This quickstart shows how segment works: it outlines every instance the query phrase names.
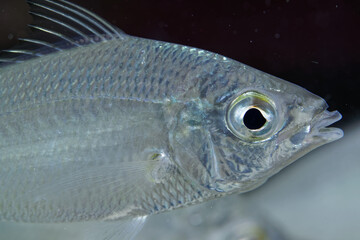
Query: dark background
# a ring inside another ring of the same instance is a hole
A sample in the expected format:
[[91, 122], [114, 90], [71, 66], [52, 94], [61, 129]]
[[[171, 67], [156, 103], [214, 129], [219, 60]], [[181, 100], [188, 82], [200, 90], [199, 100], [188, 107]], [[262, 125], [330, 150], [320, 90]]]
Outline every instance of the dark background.
[[[302, 1], [288, 0], [275, 1], [267, 0], [253, 0], [249, 1], [233, 0], [212, 1], [206, 0], [91, 0], [72, 0], [76, 3], [98, 14], [130, 35], [183, 44], [209, 50], [229, 57], [271, 74], [300, 85], [322, 97], [328, 102], [331, 110], [339, 110], [345, 118], [336, 125], [341, 126], [360, 119], [360, 58], [360, 1], [330, 0], [325, 1], [315, 0]], [[12, 7], [13, 12], [6, 11], [7, 15], [0, 11], [0, 46], [7, 46], [1, 40], [6, 40], [9, 32], [20, 36], [22, 29], [21, 24], [27, 21], [19, 17], [19, 12], [26, 12], [26, 7]], [[12, 2], [25, 2], [22, 0], [12, 0]]]

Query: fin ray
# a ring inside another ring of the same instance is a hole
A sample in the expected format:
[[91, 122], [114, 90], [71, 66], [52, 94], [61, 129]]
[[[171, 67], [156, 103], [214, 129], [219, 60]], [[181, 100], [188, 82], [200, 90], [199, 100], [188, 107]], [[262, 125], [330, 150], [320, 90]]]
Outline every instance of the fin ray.
[[99, 22], [101, 23], [112, 31], [113, 32], [108, 34], [112, 35], [116, 35], [120, 38], [124, 37], [122, 33], [121, 35], [119, 30], [115, 28], [110, 24], [106, 21], [104, 20], [100, 17], [84, 8], [81, 7], [77, 5], [67, 1], [62, 0], [60, 1], [66, 2], [70, 5], [74, 7], [75, 8], [79, 9], [95, 19]]
[[29, 25], [29, 27], [45, 32], [51, 34], [60, 38], [76, 46], [80, 46], [80, 45], [76, 43], [76, 42], [65, 36], [64, 35], [59, 33], [46, 28], [34, 25]]
[[[36, 6], [40, 7], [57, 14], [62, 16], [80, 25], [85, 28], [90, 32], [99, 37], [102, 41], [106, 41], [106, 40], [101, 34], [91, 27], [82, 22], [80, 19], [77, 19], [69, 15], [59, 11], [50, 7], [45, 6], [41, 4], [38, 4], [30, 0], [28, 0], [28, 2], [35, 5]], [[86, 16], [82, 15], [83, 14], [77, 12], [70, 8], [64, 6], [55, 2], [46, 0], [44, 0], [65, 9], [68, 11], [75, 13], [75, 14], [84, 18], [86, 18]], [[99, 26], [98, 24], [90, 19], [88, 21], [97, 26]]]
[[127, 36], [123, 32], [100, 17], [86, 9], [73, 3], [63, 0], [26, 0], [30, 7], [29, 14], [33, 15], [33, 22], [28, 24], [30, 35], [20, 39], [18, 45], [8, 51], [0, 51], [0, 66], [21, 62], [33, 58], [42, 56], [51, 53], [75, 47], [79, 47], [87, 45], [110, 40], [115, 38], [120, 40]]
[[61, 49], [57, 47], [53, 44], [48, 43], [43, 41], [33, 39], [21, 38], [17, 38], [21, 41], [28, 42], [44, 46], [55, 49], [56, 50], [60, 51]]
[[8, 50], [3, 50], [4, 52], [18, 54], [32, 55], [35, 56], [43, 56], [40, 54], [36, 53], [32, 51], [24, 50], [10, 49]]
[[48, 20], [60, 25], [61, 25], [70, 30], [74, 32], [80, 36], [81, 36], [85, 39], [86, 39], [91, 42], [93, 42], [90, 38], [80, 31], [73, 27], [67, 24], [50, 17], [46, 16], [45, 15], [34, 12], [29, 12], [33, 15], [37, 15], [35, 16], [41, 17]]

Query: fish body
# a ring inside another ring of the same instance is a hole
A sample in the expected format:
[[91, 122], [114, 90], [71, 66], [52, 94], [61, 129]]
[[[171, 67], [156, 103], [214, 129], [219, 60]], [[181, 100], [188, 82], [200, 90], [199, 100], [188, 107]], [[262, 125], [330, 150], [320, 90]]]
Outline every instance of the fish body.
[[[249, 191], [264, 183], [267, 179], [298, 158], [317, 147], [340, 138], [342, 130], [324, 127], [342, 118], [338, 112], [327, 112], [327, 105], [324, 100], [300, 87], [223, 56], [196, 48], [134, 37], [119, 32], [116, 36], [89, 44], [58, 51], [0, 68], [0, 220], [37, 223], [60, 223], [130, 219], [173, 209], [234, 193]], [[247, 116], [250, 109], [256, 110], [265, 122], [254, 128], [247, 125]], [[67, 4], [78, 11], [82, 10], [65, 1], [36, 1], [37, 4]]]
[[[179, 173], [176, 165], [170, 157], [173, 153], [169, 141], [170, 132], [176, 121], [178, 113], [194, 100], [186, 98], [187, 90], [193, 87], [193, 70], [204, 63], [215, 70], [217, 62], [208, 60], [209, 53], [190, 53], [196, 49], [176, 45], [129, 37], [124, 40], [117, 39], [104, 43], [76, 49], [72, 52], [61, 52], [54, 58], [50, 56], [23, 62], [20, 71], [17, 65], [10, 66], [1, 72], [1, 143], [1, 185], [6, 187], [1, 199], [2, 212], [7, 209], [6, 214], [1, 214], [3, 218], [10, 220], [29, 221], [80, 221], [84, 220], [144, 215], [190, 203], [216, 194], [209, 194], [200, 187], [196, 187], [189, 179]], [[16, 205], [23, 206], [27, 209], [41, 209], [45, 210], [23, 213]], [[187, 79], [188, 83], [183, 86], [177, 86], [175, 78]], [[124, 191], [118, 191], [117, 187], [120, 181], [127, 181]], [[51, 211], [52, 205], [54, 200], [61, 213]], [[122, 179], [130, 173], [135, 174], [138, 179]], [[122, 176], [116, 176], [128, 167], [132, 168]], [[120, 197], [127, 188], [127, 199]], [[99, 185], [90, 187], [94, 180]], [[72, 201], [74, 191], [78, 196]], [[61, 190], [61, 202], [57, 192]], [[145, 166], [132, 166], [132, 164], [142, 164]], [[141, 177], [140, 172], [149, 173]], [[81, 204], [89, 200], [88, 205]], [[84, 190], [84, 183], [89, 191]], [[188, 63], [197, 61], [196, 65]], [[96, 178], [91, 180], [92, 174]]]

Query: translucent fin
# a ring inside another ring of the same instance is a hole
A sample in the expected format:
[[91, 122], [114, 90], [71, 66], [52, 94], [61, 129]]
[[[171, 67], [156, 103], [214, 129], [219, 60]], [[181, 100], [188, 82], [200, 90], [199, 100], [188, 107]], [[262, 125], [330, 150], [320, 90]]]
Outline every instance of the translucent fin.
[[95, 14], [79, 6], [64, 0], [26, 0], [30, 7], [29, 13], [33, 16], [33, 22], [29, 25], [29, 36], [23, 38], [19, 38], [19, 44], [12, 49], [0, 52], [0, 66], [22, 61], [54, 52], [75, 47], [79, 47], [90, 44], [107, 41], [115, 38], [122, 39], [126, 36], [123, 32]]
[[108, 222], [104, 221], [94, 222], [58, 223], [54, 224], [14, 223], [16, 222], [0, 222], [0, 230], [2, 239], [13, 240], [25, 239], [30, 240], [46, 240], [50, 239], [55, 240], [65, 240], [69, 239], [84, 240], [132, 240], [139, 233], [144, 225], [147, 218], [145, 215], [144, 216], [124, 221], [114, 221]]
[[[35, 204], [43, 201], [60, 207], [67, 204], [67, 207], [75, 206], [79, 203], [88, 201], [91, 196], [93, 201], [103, 201], [110, 198], [119, 199], [126, 199], [131, 198], [133, 194], [141, 192], [155, 184], [151, 175], [152, 171], [161, 163], [156, 160], [149, 160], [144, 159], [135, 161], [112, 163], [105, 163], [101, 165], [96, 164], [91, 166], [80, 163], [76, 164], [70, 163], [66, 166], [42, 166], [43, 170], [38, 172], [45, 172], [53, 168], [57, 169], [57, 173], [52, 174], [44, 184], [40, 184], [36, 187], [26, 192], [24, 198], [30, 197]], [[108, 219], [116, 219], [119, 217], [112, 217]], [[36, 175], [34, 180], [38, 182]], [[43, 174], [39, 174], [40, 179]]]
[[[90, 224], [84, 223], [83, 230], [82, 228], [81, 238], [85, 240], [96, 240], [100, 239], [107, 240], [132, 240], [141, 230], [145, 223], [147, 216], [141, 216], [143, 217], [138, 217], [129, 221], [122, 221], [100, 222], [94, 222]], [[76, 231], [76, 229], [80, 229], [80, 226], [68, 226]]]
[[[164, 153], [146, 150], [142, 152], [137, 153], [130, 158], [121, 159], [121, 153], [116, 150], [117, 146], [104, 149], [99, 151], [87, 149], [88, 153], [93, 159], [91, 162], [79, 160], [78, 161], [60, 162], [38, 165], [33, 175], [29, 177], [29, 181], [23, 184], [22, 189], [18, 190], [15, 202], [24, 203], [31, 209], [37, 208], [48, 209], [45, 215], [39, 214], [30, 221], [41, 222], [53, 221], [58, 222], [71, 221], [75, 222], [84, 220], [101, 219], [108, 221], [115, 221], [139, 214], [143, 215], [147, 214], [133, 205], [138, 197], [154, 188], [158, 182], [169, 176], [168, 172], [171, 171], [171, 168], [164, 169], [164, 165], [169, 161], [165, 159]], [[103, 158], [105, 152], [116, 154], [120, 158], [110, 162]], [[13, 174], [32, 171], [31, 166], [24, 166], [24, 168]], [[77, 151], [78, 155], [81, 156], [83, 152]], [[62, 215], [58, 215], [58, 211], [61, 211]]]

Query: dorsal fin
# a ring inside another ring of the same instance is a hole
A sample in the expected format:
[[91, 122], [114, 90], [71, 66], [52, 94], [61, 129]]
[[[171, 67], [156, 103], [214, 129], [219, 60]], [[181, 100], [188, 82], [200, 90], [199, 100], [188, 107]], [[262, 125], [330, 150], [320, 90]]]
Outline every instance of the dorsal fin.
[[114, 38], [122, 38], [126, 36], [123, 32], [95, 14], [86, 9], [65, 0], [26, 0], [30, 7], [29, 13], [33, 16], [33, 22], [29, 25], [29, 37], [18, 38], [19, 42], [15, 47], [7, 50], [0, 51], [0, 65], [15, 63], [24, 61], [35, 57], [39, 57], [56, 51], [60, 51], [74, 47], [78, 47], [99, 42], [107, 41]]

